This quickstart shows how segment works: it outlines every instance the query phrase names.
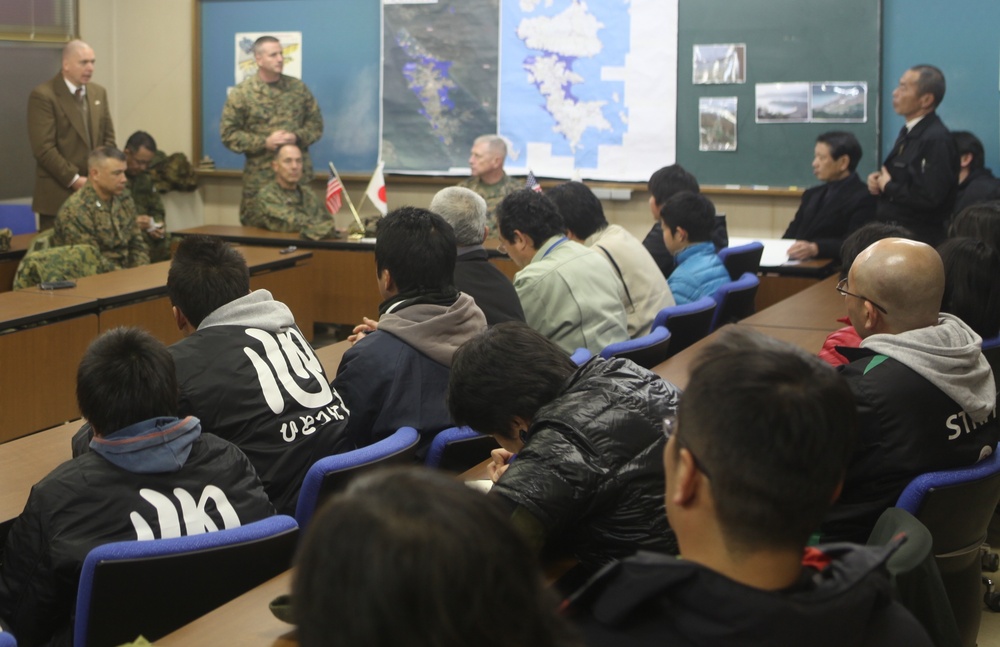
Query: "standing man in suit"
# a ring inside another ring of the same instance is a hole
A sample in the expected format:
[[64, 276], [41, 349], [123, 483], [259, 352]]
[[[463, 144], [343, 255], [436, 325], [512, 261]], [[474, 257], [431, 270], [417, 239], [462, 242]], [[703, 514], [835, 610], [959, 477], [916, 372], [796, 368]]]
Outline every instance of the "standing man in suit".
[[917, 65], [904, 72], [892, 96], [893, 108], [906, 122], [881, 168], [868, 176], [868, 190], [878, 198], [877, 219], [884, 222], [894, 222], [911, 230], [917, 239], [934, 247], [944, 239], [946, 221], [952, 211], [958, 184], [959, 170], [959, 157], [950, 132], [935, 112], [946, 92], [945, 78], [940, 69], [929, 65]]
[[841, 245], [846, 237], [875, 217], [876, 201], [855, 171], [862, 156], [861, 146], [853, 133], [832, 131], [820, 135], [816, 141], [812, 166], [813, 174], [825, 184], [811, 188], [804, 192], [799, 209], [782, 238], [796, 240], [788, 250], [789, 259], [804, 260], [812, 258], [838, 258]]
[[95, 56], [93, 49], [83, 41], [75, 40], [67, 44], [63, 51], [61, 72], [50, 80], [36, 87], [30, 95], [28, 106], [28, 134], [37, 168], [32, 207], [39, 215], [40, 231], [53, 227], [58, 210], [67, 198], [86, 184], [88, 175], [87, 159], [92, 149], [102, 146], [115, 146], [115, 136], [105, 89], [90, 80], [94, 72]]

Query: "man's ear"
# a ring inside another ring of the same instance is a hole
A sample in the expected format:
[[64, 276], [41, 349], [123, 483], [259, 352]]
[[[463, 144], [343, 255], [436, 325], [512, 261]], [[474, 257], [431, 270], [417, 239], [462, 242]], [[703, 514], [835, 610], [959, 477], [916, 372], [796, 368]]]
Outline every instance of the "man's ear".
[[702, 474], [698, 469], [690, 451], [682, 447], [678, 451], [678, 455], [675, 467], [674, 481], [675, 485], [672, 503], [679, 507], [687, 507], [695, 500], [702, 485]]
[[970, 167], [973, 159], [973, 153], [965, 153], [960, 156], [960, 164], [961, 168], [965, 168]]
[[378, 279], [380, 283], [385, 291], [394, 291], [396, 288], [391, 272], [386, 268], [379, 273]]
[[191, 334], [196, 331], [196, 327], [192, 326], [181, 310], [175, 306], [172, 306], [172, 314], [178, 329], [186, 336]]

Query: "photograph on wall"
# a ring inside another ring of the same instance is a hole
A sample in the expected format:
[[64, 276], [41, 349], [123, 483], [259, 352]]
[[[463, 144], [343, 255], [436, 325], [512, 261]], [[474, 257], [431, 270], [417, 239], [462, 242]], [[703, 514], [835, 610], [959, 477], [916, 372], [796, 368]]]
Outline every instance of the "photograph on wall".
[[780, 83], [756, 84], [755, 89], [756, 105], [755, 114], [757, 123], [784, 123], [807, 122], [809, 118], [809, 100], [810, 84], [806, 82], [795, 82], [793, 83]]
[[737, 97], [699, 97], [699, 151], [719, 151], [732, 152], [737, 150], [737, 109], [738, 101]]
[[697, 44], [693, 46], [693, 84], [726, 84], [745, 83], [746, 77], [746, 44]]
[[862, 123], [867, 122], [867, 82], [827, 82], [817, 83], [813, 82], [811, 87], [810, 120], [816, 122], [845, 122]]
[[282, 46], [283, 52], [283, 67], [282, 74], [300, 79], [302, 78], [302, 32], [237, 32], [235, 36], [235, 66], [234, 87], [245, 79], [257, 73], [257, 67], [253, 51], [253, 43], [262, 36], [269, 35], [278, 39]]

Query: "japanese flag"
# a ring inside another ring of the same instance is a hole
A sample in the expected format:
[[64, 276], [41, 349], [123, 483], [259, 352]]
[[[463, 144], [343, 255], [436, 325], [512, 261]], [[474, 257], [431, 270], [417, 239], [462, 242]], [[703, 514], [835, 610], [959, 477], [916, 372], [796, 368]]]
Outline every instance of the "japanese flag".
[[365, 194], [368, 199], [383, 216], [387, 213], [386, 187], [383, 170], [384, 162], [379, 162], [367, 187]]

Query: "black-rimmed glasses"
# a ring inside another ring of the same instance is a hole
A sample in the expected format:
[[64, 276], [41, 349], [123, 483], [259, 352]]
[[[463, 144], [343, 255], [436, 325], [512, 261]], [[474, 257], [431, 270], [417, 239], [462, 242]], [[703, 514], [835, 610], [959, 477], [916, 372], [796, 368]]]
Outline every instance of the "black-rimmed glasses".
[[884, 314], [888, 314], [887, 310], [884, 307], [867, 297], [849, 292], [845, 289], [848, 279], [844, 278], [836, 284], [836, 291], [843, 296], [849, 296], [870, 302], [873, 306]]
[[[691, 456], [694, 463], [698, 470], [705, 475], [706, 478], [711, 479], [711, 475], [702, 462], [697, 457], [688, 444], [684, 442], [680, 436], [676, 436], [676, 442], [679, 447], [687, 450]], [[675, 433], [677, 429], [677, 421], [676, 416], [669, 416], [663, 419], [663, 432], [668, 441]]]

